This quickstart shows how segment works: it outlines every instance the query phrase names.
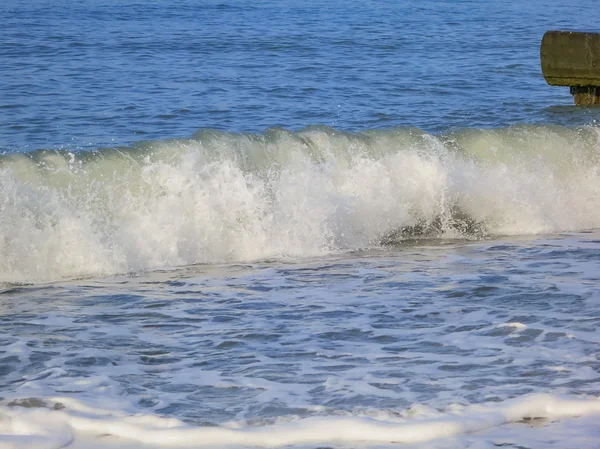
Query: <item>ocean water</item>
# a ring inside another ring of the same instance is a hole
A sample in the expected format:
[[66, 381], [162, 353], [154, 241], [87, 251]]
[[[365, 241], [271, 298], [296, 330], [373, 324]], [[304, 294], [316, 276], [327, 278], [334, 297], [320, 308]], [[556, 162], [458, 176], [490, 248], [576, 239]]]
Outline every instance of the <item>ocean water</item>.
[[598, 24], [592, 0], [474, 1], [146, 1], [7, 1], [0, 3], [0, 425], [0, 448], [345, 448], [478, 449], [509, 448], [596, 449], [600, 441], [600, 109], [574, 107], [568, 88], [546, 86], [539, 65], [539, 42], [547, 29], [595, 30]]

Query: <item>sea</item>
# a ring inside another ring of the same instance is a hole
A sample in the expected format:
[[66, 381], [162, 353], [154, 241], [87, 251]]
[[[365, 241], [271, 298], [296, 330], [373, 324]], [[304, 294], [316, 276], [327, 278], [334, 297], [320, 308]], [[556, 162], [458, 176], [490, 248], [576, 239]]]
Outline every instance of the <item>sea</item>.
[[568, 87], [547, 86], [540, 69], [540, 42], [547, 29], [599, 31], [597, 0], [329, 0], [79, 0], [2, 0], [0, 10], [0, 449], [302, 448], [307, 449], [600, 449], [600, 108], [575, 107]]

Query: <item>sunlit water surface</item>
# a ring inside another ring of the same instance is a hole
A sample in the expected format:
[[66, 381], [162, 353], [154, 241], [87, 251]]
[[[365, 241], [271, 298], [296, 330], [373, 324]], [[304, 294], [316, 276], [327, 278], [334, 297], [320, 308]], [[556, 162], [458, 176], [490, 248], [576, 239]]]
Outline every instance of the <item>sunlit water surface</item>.
[[0, 387], [0, 448], [28, 448], [307, 447], [515, 448], [596, 449], [600, 440], [600, 156], [599, 108], [574, 108], [568, 89], [546, 86], [539, 67], [539, 44], [546, 29], [593, 29], [598, 26], [595, 1], [346, 1], [256, 1], [44, 2], [5, 1], [0, 5]]

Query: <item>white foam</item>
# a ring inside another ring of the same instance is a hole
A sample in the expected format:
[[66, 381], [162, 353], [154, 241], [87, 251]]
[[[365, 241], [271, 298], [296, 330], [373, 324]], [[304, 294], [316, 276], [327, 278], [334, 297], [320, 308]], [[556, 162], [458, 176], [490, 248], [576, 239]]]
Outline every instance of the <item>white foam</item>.
[[406, 227], [429, 228], [452, 238], [476, 233], [501, 234], [532, 234], [600, 227], [600, 147], [596, 128], [570, 129], [535, 127], [491, 131], [472, 130], [447, 136], [432, 136], [412, 130], [376, 131], [363, 134], [347, 134], [328, 129], [313, 129], [294, 134], [280, 131], [258, 137], [223, 133], [200, 133], [194, 141], [153, 142], [152, 146], [95, 153], [36, 153], [29, 155], [6, 155], [0, 161], [0, 282], [45, 281], [59, 278], [147, 270], [190, 264], [256, 260], [268, 258], [320, 255], [333, 251], [372, 247]]
[[52, 413], [45, 409], [24, 409], [19, 407], [3, 408], [0, 412], [0, 449], [51, 449], [64, 447], [73, 441], [73, 435], [67, 418], [58, 413]]
[[342, 416], [312, 417], [292, 422], [263, 426], [239, 428], [211, 427], [192, 427], [177, 420], [145, 415], [129, 415], [80, 407], [70, 401], [58, 398], [69, 405], [65, 411], [53, 411], [45, 409], [25, 409], [18, 407], [3, 407], [0, 412], [1, 422], [0, 448], [21, 447], [58, 448], [68, 444], [76, 437], [76, 447], [85, 447], [85, 442], [91, 440], [97, 443], [100, 436], [107, 435], [155, 447], [221, 447], [230, 446], [281, 447], [291, 445], [324, 444], [353, 444], [420, 443], [477, 432], [527, 418], [547, 418], [555, 420], [571, 417], [600, 414], [600, 401], [596, 398], [576, 398], [559, 397], [546, 394], [533, 394], [491, 405], [474, 405], [443, 413], [435, 412], [435, 417], [428, 417], [421, 414], [419, 418], [398, 418], [394, 421], [355, 416]]
[[518, 322], [511, 322], [507, 323], [503, 323], [498, 325], [497, 327], [511, 327], [520, 330], [527, 329], [528, 326], [522, 323]]

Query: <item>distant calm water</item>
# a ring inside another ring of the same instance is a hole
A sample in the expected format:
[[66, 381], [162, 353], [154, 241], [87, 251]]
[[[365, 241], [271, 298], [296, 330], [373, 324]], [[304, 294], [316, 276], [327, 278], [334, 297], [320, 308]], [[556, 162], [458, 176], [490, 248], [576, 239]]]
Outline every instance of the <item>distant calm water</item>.
[[7, 0], [0, 9], [0, 448], [332, 447], [489, 448], [598, 448], [600, 427], [600, 108], [574, 108], [568, 88], [548, 87], [539, 67], [539, 42], [547, 29], [595, 30], [598, 26], [596, 1], [256, 1], [33, 1], [25, 3]]

